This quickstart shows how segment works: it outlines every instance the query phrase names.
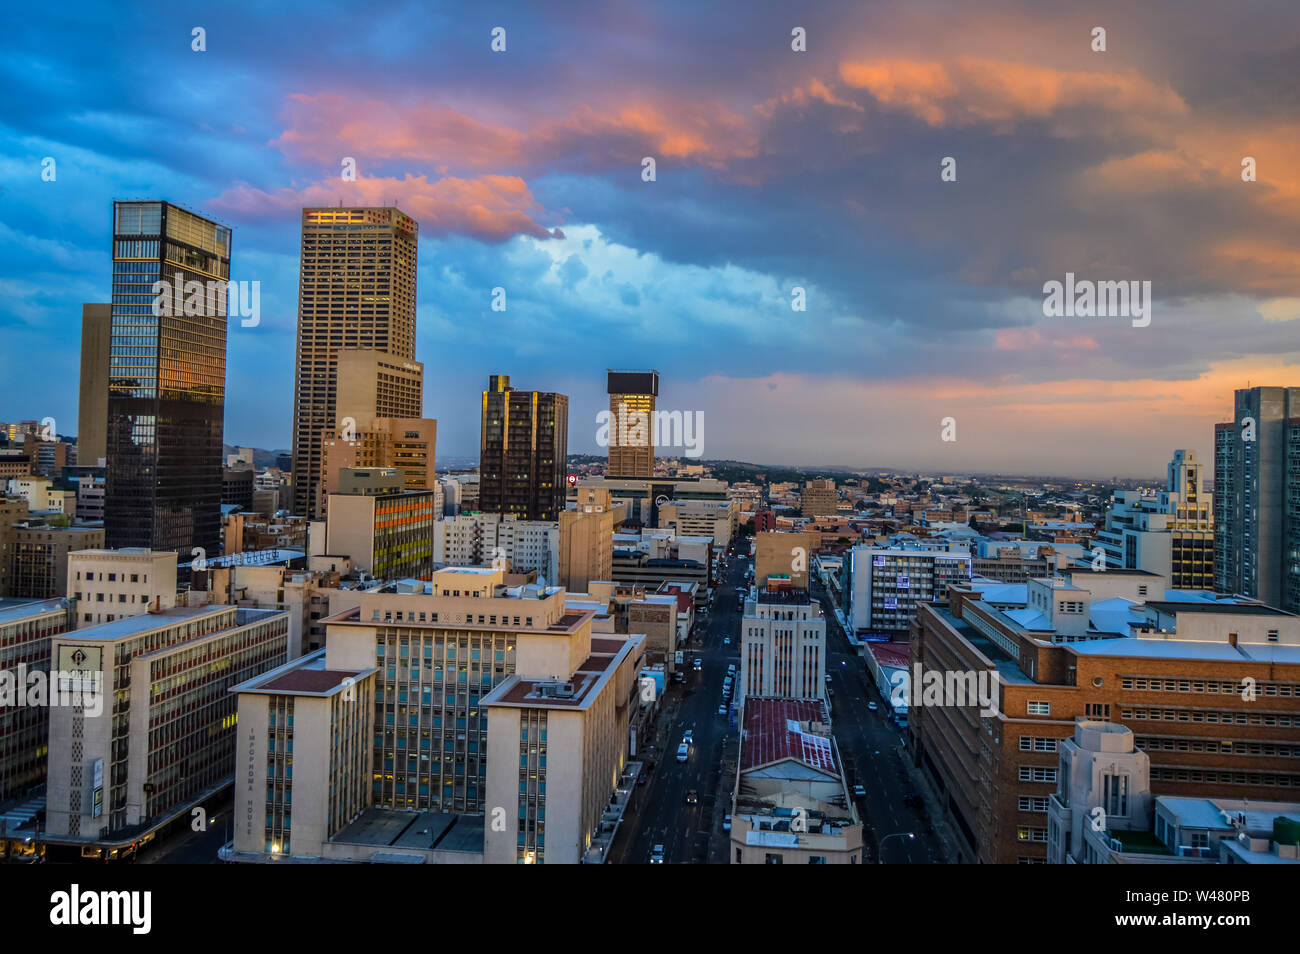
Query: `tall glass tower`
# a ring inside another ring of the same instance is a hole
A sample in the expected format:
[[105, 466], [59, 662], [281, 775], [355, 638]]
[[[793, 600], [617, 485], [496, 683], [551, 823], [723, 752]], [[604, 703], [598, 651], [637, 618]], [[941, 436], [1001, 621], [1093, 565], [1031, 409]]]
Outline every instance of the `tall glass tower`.
[[[111, 549], [134, 546], [176, 551], [186, 560], [201, 546], [209, 557], [220, 553], [220, 513], [226, 343], [226, 284], [229, 278], [231, 229], [160, 200], [114, 202], [113, 235], [113, 276], [106, 459], [105, 542]], [[159, 307], [154, 283], [161, 281], [182, 290]]]

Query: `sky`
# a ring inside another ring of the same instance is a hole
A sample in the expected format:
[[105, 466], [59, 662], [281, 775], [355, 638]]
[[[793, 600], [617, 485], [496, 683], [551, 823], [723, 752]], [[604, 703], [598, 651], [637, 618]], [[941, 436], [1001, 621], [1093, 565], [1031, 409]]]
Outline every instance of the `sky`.
[[[416, 357], [425, 363], [425, 415], [438, 418], [438, 456], [477, 456], [479, 392], [493, 373], [510, 374], [513, 385], [570, 395], [569, 451], [595, 453], [606, 368], [657, 368], [661, 408], [703, 415], [702, 456], [768, 463], [1111, 476], [1161, 474], [1175, 447], [1193, 448], [1209, 463], [1214, 422], [1230, 419], [1235, 387], [1300, 383], [1300, 8], [1290, 1], [1046, 4], [1034, 0], [833, 2], [468, 4], [408, 3], [40, 4], [6, 23], [0, 58], [0, 420], [55, 418], [60, 432], [75, 433], [81, 304], [110, 296], [112, 200], [167, 199], [232, 227], [232, 280], [261, 282], [261, 323], [229, 328], [225, 432], [227, 444], [287, 449], [291, 430], [300, 210], [304, 205], [396, 205], [420, 223]], [[1047, 317], [1043, 283], [1077, 279], [1151, 282], [1151, 323], [1141, 328], [1125, 317]], [[493, 288], [505, 288], [505, 312], [492, 311]], [[341, 177], [344, 158], [356, 160], [356, 182]], [[1254, 159], [1255, 181], [1243, 181], [1243, 158]]]

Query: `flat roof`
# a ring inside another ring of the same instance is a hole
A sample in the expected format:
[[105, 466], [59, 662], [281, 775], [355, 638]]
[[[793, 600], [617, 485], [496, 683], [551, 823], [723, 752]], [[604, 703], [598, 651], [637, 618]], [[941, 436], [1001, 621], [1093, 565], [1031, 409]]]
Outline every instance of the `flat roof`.
[[1239, 615], [1263, 615], [1289, 617], [1294, 617], [1295, 614], [1257, 602], [1200, 601], [1168, 600], [1147, 601], [1146, 605], [1168, 614], [1176, 614], [1182, 612], [1192, 612]]
[[1258, 662], [1300, 664], [1300, 646], [1251, 643], [1239, 643], [1235, 647], [1225, 642], [1212, 642], [1184, 639], [1119, 637], [1082, 643], [1062, 644], [1066, 648], [1080, 655], [1111, 656], [1141, 658], [1185, 659], [1215, 662]]
[[225, 604], [206, 604], [196, 607], [176, 607], [158, 612], [149, 612], [137, 616], [120, 618], [112, 621], [60, 634], [53, 637], [66, 642], [91, 641], [111, 641], [130, 637], [156, 629], [227, 612], [238, 611], [238, 607]]
[[46, 600], [34, 600], [20, 599], [12, 602], [7, 599], [0, 600], [0, 625], [9, 623], [65, 609], [65, 600], [61, 598]]
[[367, 809], [355, 820], [330, 840], [336, 843], [382, 846], [415, 850], [431, 850], [482, 853], [485, 827], [483, 815], [461, 815], [445, 813], [404, 811], [373, 807]]

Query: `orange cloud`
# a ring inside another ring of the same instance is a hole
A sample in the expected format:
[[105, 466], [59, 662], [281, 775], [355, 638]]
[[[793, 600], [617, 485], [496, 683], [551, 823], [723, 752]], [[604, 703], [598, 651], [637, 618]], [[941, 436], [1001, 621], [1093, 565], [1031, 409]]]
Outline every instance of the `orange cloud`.
[[1135, 74], [1065, 71], [1002, 60], [959, 57], [947, 63], [891, 59], [841, 63], [840, 78], [850, 86], [865, 90], [884, 106], [910, 114], [932, 126], [964, 126], [987, 124], [1008, 133], [1022, 122], [1055, 118], [1054, 131], [1059, 135], [1080, 135], [1087, 131], [1061, 118], [1068, 111], [1085, 107], [1144, 121], [1151, 118], [1165, 119], [1187, 113], [1187, 105], [1169, 86], [1159, 86]]
[[489, 175], [476, 179], [448, 177], [430, 181], [424, 176], [407, 176], [403, 179], [359, 177], [356, 181], [318, 182], [300, 189], [286, 188], [270, 193], [242, 183], [213, 200], [213, 207], [239, 214], [243, 218], [296, 216], [304, 206], [331, 206], [340, 202], [353, 206], [379, 206], [395, 202], [420, 223], [421, 229], [439, 234], [464, 234], [487, 242], [500, 242], [519, 234], [541, 238], [562, 236], [560, 230], [549, 231], [534, 219], [544, 212], [522, 179], [517, 177]]
[[401, 106], [381, 101], [355, 101], [342, 96], [294, 94], [285, 112], [290, 127], [269, 144], [294, 157], [336, 163], [346, 156], [372, 160], [409, 159], [428, 161], [438, 170], [490, 168], [568, 160], [590, 164], [638, 163], [646, 155], [719, 167], [734, 158], [757, 155], [757, 137], [743, 117], [710, 103], [674, 103], [659, 105], [633, 102], [605, 112], [583, 105], [562, 118], [542, 121], [527, 131], [481, 122], [451, 108], [422, 105]]

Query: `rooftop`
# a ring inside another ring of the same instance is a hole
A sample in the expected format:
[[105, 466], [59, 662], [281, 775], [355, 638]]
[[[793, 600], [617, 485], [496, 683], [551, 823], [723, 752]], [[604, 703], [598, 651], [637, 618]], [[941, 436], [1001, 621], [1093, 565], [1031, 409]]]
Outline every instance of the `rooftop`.
[[23, 599], [12, 601], [6, 599], [0, 600], [0, 625], [22, 620], [56, 611], [63, 611], [66, 607], [66, 601], [61, 598], [35, 601]]
[[828, 728], [825, 736], [810, 731], [811, 724], [824, 724], [821, 701], [762, 697], [748, 697], [744, 705], [744, 735], [741, 749], [740, 770], [745, 771], [787, 759], [792, 759], [828, 774], [838, 775], [839, 771], [835, 761]]
[[478, 853], [482, 853], [485, 827], [483, 815], [460, 815], [445, 813], [404, 811], [373, 807], [368, 809], [332, 839], [336, 843], [383, 846], [416, 850], [433, 850]]

